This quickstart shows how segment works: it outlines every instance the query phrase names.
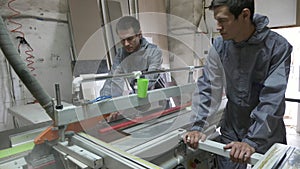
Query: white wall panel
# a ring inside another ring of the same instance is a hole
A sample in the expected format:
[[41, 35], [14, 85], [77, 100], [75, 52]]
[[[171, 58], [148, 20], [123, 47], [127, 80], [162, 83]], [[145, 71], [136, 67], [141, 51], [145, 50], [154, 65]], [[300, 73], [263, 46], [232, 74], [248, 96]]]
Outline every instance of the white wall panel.
[[256, 12], [259, 13], [263, 14], [268, 16], [270, 21], [269, 27], [288, 26], [297, 24], [296, 23], [296, 18], [297, 20], [296, 14], [297, 4], [297, 0], [257, 0], [255, 1], [256, 5]]
[[[70, 46], [71, 48], [70, 36], [67, 18], [67, 5], [66, 0], [38, 0], [20, 0], [14, 1], [4, 0], [0, 2], [0, 13], [7, 26], [7, 28], [16, 47], [20, 45], [20, 56], [26, 64], [30, 64], [26, 60], [26, 58], [34, 62], [30, 66], [35, 67], [32, 72], [46, 91], [51, 97], [55, 97], [54, 84], [59, 82], [60, 86], [62, 99], [66, 101], [71, 101], [71, 83], [72, 79]], [[3, 122], [0, 126], [1, 131], [6, 124], [11, 124], [11, 120], [6, 122], [7, 112], [7, 108], [14, 105], [20, 105], [27, 104], [35, 100], [27, 90], [23, 83], [19, 79], [17, 75], [13, 72], [10, 74], [4, 71], [6, 68], [3, 54], [0, 52], [1, 69], [0, 78], [1, 83], [0, 88], [0, 123]], [[24, 52], [30, 48], [25, 44], [18, 44], [21, 42], [15, 38], [22, 35], [18, 32], [23, 32], [26, 40], [33, 50], [27, 54]], [[15, 24], [9, 21], [9, 17], [13, 21], [19, 24]], [[32, 55], [35, 58], [29, 58], [28, 54]], [[19, 14], [13, 11], [19, 11]], [[9, 7], [8, 2], [11, 2]], [[16, 30], [15, 33], [11, 31]]]

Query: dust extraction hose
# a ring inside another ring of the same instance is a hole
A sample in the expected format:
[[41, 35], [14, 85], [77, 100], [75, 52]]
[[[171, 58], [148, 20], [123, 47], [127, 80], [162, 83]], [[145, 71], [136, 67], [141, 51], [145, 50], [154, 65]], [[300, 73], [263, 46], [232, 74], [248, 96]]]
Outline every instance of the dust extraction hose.
[[2, 17], [0, 17], [0, 47], [4, 55], [7, 59], [9, 63], [30, 92], [44, 109], [45, 109], [47, 114], [54, 120], [54, 109], [52, 99], [41, 86], [37, 80], [31, 73], [29, 69], [27, 68], [26, 64], [21, 58], [16, 48], [10, 38], [6, 26], [3, 21]]

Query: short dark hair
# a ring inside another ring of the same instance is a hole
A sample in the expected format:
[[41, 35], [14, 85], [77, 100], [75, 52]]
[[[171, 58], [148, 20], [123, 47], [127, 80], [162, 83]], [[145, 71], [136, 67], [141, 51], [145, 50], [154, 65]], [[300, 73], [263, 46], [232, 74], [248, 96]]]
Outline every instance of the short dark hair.
[[139, 33], [140, 29], [140, 24], [139, 22], [135, 17], [131, 16], [126, 16], [122, 17], [117, 23], [116, 28], [117, 34], [119, 30], [127, 30], [131, 28], [133, 28], [134, 32], [137, 34]]
[[212, 0], [211, 4], [209, 8], [210, 9], [214, 9], [215, 7], [222, 6], [228, 6], [229, 10], [235, 17], [236, 20], [240, 14], [244, 10], [242, 9], [248, 8], [250, 11], [251, 12], [250, 19], [253, 20], [254, 11], [255, 9], [254, 4], [254, 0]]

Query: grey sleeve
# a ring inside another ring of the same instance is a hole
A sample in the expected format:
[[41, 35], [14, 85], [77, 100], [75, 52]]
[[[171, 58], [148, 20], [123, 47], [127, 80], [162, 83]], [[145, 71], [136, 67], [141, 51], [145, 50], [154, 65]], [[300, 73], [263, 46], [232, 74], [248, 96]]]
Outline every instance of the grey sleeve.
[[[154, 48], [153, 49], [149, 54], [148, 59], [149, 64], [148, 69], [148, 71], [151, 71], [161, 69], [161, 66], [163, 61], [162, 52], [160, 48], [158, 47]], [[159, 75], [157, 74], [149, 74], [151, 75], [147, 75], [144, 77], [150, 80], [149, 83], [149, 87], [147, 88], [151, 88], [155, 83], [155, 79], [156, 81]]]
[[288, 42], [278, 47], [274, 48], [274, 55], [272, 58], [268, 76], [265, 80], [259, 97], [260, 102], [251, 113], [251, 117], [254, 121], [253, 125], [250, 127], [247, 135], [242, 141], [249, 144], [255, 148], [259, 146], [263, 145], [267, 143], [273, 144], [279, 137], [286, 137], [284, 136], [276, 135], [276, 133], [283, 133], [277, 130], [286, 130], [281, 127], [285, 110], [285, 93], [288, 81], [291, 59], [292, 45], [291, 47]]
[[[110, 96], [114, 97], [121, 96], [123, 92], [123, 88], [120, 86], [124, 85], [124, 81], [123, 81], [119, 78], [114, 78], [110, 79], [107, 79], [104, 84], [101, 90], [100, 91], [100, 96]], [[120, 50], [119, 49], [118, 53], [114, 59], [112, 67], [109, 73], [109, 75], [118, 74], [122, 73], [121, 72], [121, 68], [119, 66], [121, 62]]]
[[196, 89], [193, 95], [192, 104], [192, 115], [191, 120], [193, 124], [191, 130], [196, 130], [201, 131], [205, 128], [209, 126], [207, 119], [209, 116], [218, 111], [221, 102], [223, 91], [224, 85], [225, 87], [224, 72], [223, 67], [221, 63], [220, 58], [217, 52], [214, 47], [212, 47], [206, 60], [203, 70], [203, 75], [198, 78], [197, 83]]
[[104, 84], [101, 90], [100, 91], [100, 95], [103, 96], [110, 96], [114, 97], [121, 96], [123, 93], [124, 84], [124, 80], [121, 78], [114, 78], [110, 79], [107, 79]]

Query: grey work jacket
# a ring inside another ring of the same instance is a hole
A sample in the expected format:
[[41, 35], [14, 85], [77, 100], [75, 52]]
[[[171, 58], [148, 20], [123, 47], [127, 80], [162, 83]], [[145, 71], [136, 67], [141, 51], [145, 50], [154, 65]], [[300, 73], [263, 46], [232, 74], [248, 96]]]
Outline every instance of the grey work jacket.
[[[216, 38], [213, 45], [215, 47], [211, 49], [204, 69], [203, 76], [198, 79], [197, 88], [193, 100], [193, 106], [192, 110], [196, 113], [192, 119], [194, 123], [192, 130], [202, 130], [207, 118], [210, 114], [215, 112], [218, 108], [224, 86], [228, 100], [220, 125], [222, 137], [226, 144], [232, 141], [240, 141], [245, 142], [252, 146], [260, 153], [265, 153], [275, 142], [286, 143], [286, 132], [283, 118], [285, 110], [285, 93], [287, 85], [290, 67], [292, 47], [285, 38], [267, 28], [268, 21], [268, 17], [256, 14], [254, 17], [254, 23], [256, 27], [256, 31], [248, 40], [237, 43], [231, 40], [224, 41], [221, 37]], [[223, 75], [225, 75], [226, 87], [224, 82]]]
[[[124, 48], [119, 48], [117, 54], [114, 59], [112, 68], [109, 74], [114, 75], [127, 73], [131, 73], [134, 71], [146, 71], [144, 70], [151, 71], [161, 69], [162, 61], [163, 63], [162, 52], [158, 46], [148, 42], [145, 38], [141, 38], [141, 45], [139, 50], [133, 53], [127, 53]], [[107, 95], [115, 97], [123, 95], [124, 85], [124, 78], [115, 78], [111, 79], [107, 79], [103, 87], [100, 92], [100, 95]], [[157, 80], [158, 74], [151, 74], [144, 77], [150, 80], [149, 84], [149, 88], [154, 84], [153, 80]], [[126, 79], [130, 82], [133, 78]]]

